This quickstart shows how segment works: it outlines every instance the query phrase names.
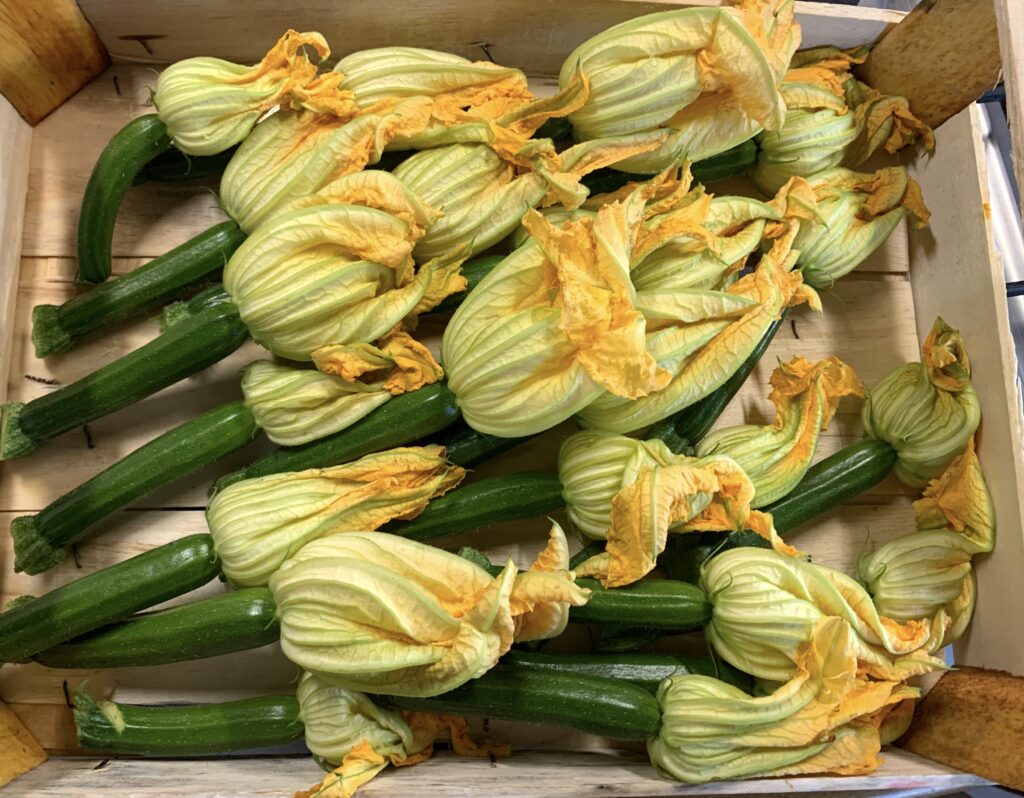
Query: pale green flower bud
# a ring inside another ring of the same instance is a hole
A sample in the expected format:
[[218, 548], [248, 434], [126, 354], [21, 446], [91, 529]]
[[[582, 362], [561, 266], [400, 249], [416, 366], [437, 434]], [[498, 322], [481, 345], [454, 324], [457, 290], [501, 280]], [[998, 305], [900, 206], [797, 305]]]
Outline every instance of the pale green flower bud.
[[894, 474], [908, 486], [920, 487], [941, 474], [959, 453], [963, 452], [980, 422], [980, 403], [970, 381], [970, 363], [960, 335], [939, 317], [922, 347], [922, 362], [906, 364], [893, 371], [868, 392], [862, 415], [867, 436], [889, 442], [898, 453]]

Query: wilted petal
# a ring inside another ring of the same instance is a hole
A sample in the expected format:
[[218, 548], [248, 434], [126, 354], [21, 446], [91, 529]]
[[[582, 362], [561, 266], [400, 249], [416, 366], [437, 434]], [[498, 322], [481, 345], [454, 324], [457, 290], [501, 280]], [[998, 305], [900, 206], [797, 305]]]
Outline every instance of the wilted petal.
[[567, 624], [570, 606], [581, 606], [588, 601], [589, 591], [575, 586], [573, 574], [569, 570], [569, 553], [567, 541], [561, 527], [553, 522], [547, 545], [527, 571], [518, 575], [510, 599], [510, 606], [515, 622], [515, 641], [521, 642], [554, 638], [563, 632]]
[[348, 384], [362, 380], [364, 384], [379, 384], [380, 389], [391, 395], [399, 395], [438, 381], [443, 377], [443, 371], [427, 348], [399, 328], [378, 341], [378, 346], [359, 344], [347, 346], [331, 345], [315, 350], [312, 354], [313, 361], [321, 372], [339, 377]]

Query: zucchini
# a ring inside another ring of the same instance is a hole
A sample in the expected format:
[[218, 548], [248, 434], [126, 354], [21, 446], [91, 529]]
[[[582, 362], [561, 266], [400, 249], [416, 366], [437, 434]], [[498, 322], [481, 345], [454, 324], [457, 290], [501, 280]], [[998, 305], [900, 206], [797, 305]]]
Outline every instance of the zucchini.
[[771, 343], [786, 317], [786, 311], [772, 323], [749, 356], [725, 383], [702, 400], [653, 425], [647, 432], [647, 439], [660, 439], [676, 454], [693, 454], [693, 449], [710, 431], [726, 407], [745, 382]]
[[[772, 514], [777, 533], [784, 535], [810, 519], [826, 512], [876, 485], [890, 473], [896, 462], [896, 452], [888, 443], [878, 440], [865, 440], [850, 445], [812, 466], [792, 492], [762, 510]], [[746, 530], [724, 535], [720, 533], [690, 533], [683, 535], [670, 535], [668, 544], [658, 563], [672, 579], [697, 582], [703, 561], [720, 551], [741, 546], [768, 548], [770, 544], [757, 533]]]
[[61, 305], [37, 305], [32, 312], [32, 339], [37, 357], [41, 358], [72, 349], [79, 337], [167, 302], [186, 287], [221, 269], [246, 236], [236, 223], [229, 221], [214, 226], [181, 245], [124, 276], [79, 295]]
[[34, 660], [48, 667], [67, 669], [91, 669], [145, 666], [192, 660], [260, 647], [278, 640], [279, 630], [272, 596], [268, 588], [248, 588], [164, 610], [136, 615], [124, 621], [109, 625], [36, 653]]
[[409, 539], [425, 542], [454, 533], [485, 527], [490, 524], [542, 515], [563, 507], [562, 487], [556, 475], [537, 472], [524, 472], [486, 479], [467, 485], [431, 501], [420, 515], [410, 521], [395, 521], [388, 524], [384, 530]]
[[699, 629], [710, 619], [712, 607], [705, 593], [693, 584], [673, 580], [643, 579], [628, 586], [611, 589], [604, 589], [596, 579], [578, 577], [575, 584], [592, 591], [587, 605], [569, 608], [571, 622], [596, 623], [608, 623], [645, 629], [658, 629], [676, 633]]
[[35, 599], [22, 601], [0, 614], [0, 662], [22, 662], [41, 651], [171, 598], [181, 595], [205, 584], [218, 576], [220, 570], [211, 535], [197, 534], [182, 538], [75, 580]]
[[112, 239], [119, 209], [126, 192], [146, 164], [171, 146], [171, 139], [165, 125], [155, 113], [136, 118], [115, 134], [98, 159], [89, 178], [82, 201], [77, 232], [78, 281], [90, 283], [102, 283], [109, 277], [111, 270]]
[[753, 678], [728, 664], [704, 657], [643, 653], [605, 654], [553, 654], [521, 651], [513, 649], [502, 657], [501, 663], [508, 666], [547, 672], [581, 674], [630, 682], [654, 694], [664, 679], [677, 674], [697, 674], [714, 677], [748, 692], [753, 689]]
[[210, 286], [189, 299], [171, 303], [165, 306], [160, 316], [160, 327], [165, 332], [175, 325], [190, 319], [210, 308], [229, 305], [233, 305], [233, 301], [220, 283]]
[[499, 455], [530, 439], [528, 438], [503, 438], [479, 432], [460, 421], [447, 428], [441, 436], [433, 440], [424, 440], [418, 445], [427, 445], [433, 442], [445, 447], [448, 461], [466, 468], [470, 468]]
[[203, 156], [195, 156], [189, 155], [172, 146], [149, 161], [134, 178], [133, 185], [139, 185], [149, 182], [176, 182], [188, 180], [198, 180], [220, 176], [237, 150], [237, 145], [215, 155]]
[[36, 515], [15, 518], [11, 524], [15, 555], [15, 571], [33, 574], [41, 573], [59, 564], [67, 554], [70, 545], [86, 536], [92, 527], [113, 513], [158, 487], [197, 470], [250, 443], [260, 431], [254, 417], [243, 401], [234, 401], [213, 409], [157, 437], [119, 460], [97, 475], [54, 501]]
[[74, 718], [79, 744], [87, 751], [145, 756], [197, 756], [284, 745], [303, 739], [304, 728], [299, 718], [299, 704], [294, 696], [268, 696], [221, 703], [184, 706], [135, 706], [105, 701], [97, 702], [80, 689], [74, 696]]
[[221, 489], [240, 480], [276, 473], [326, 467], [351, 461], [369, 453], [407, 444], [434, 434], [447, 427], [459, 417], [455, 396], [444, 383], [436, 383], [391, 399], [349, 427], [322, 439], [298, 446], [279, 448], [243, 468], [228, 474], [218, 480], [216, 488]]
[[453, 311], [461, 304], [469, 293], [504, 259], [505, 255], [488, 255], [472, 259], [463, 264], [461, 272], [468, 282], [465, 290], [448, 296], [443, 301], [428, 312], [432, 314]]
[[[752, 138], [719, 154], [691, 164], [691, 172], [695, 183], [709, 184], [726, 178], [745, 174], [757, 161], [758, 147]], [[595, 171], [583, 177], [580, 182], [588, 188], [591, 196], [615, 191], [630, 182], [643, 181], [656, 176], [620, 172], [609, 166]]]
[[199, 312], [186, 323], [176, 325], [143, 346], [71, 384], [26, 403], [6, 403], [2, 409], [2, 428], [0, 432], [0, 459], [9, 459], [26, 454], [46, 440], [133, 403], [191, 375], [222, 359], [240, 347], [248, 339], [248, 332], [233, 304], [225, 304]]
[[657, 733], [661, 718], [660, 708], [654, 696], [642, 688], [627, 682], [579, 673], [540, 670], [499, 664], [480, 677], [439, 696], [428, 698], [389, 696], [378, 699], [401, 709], [443, 714], [477, 716], [567, 727], [620, 740], [644, 740]]

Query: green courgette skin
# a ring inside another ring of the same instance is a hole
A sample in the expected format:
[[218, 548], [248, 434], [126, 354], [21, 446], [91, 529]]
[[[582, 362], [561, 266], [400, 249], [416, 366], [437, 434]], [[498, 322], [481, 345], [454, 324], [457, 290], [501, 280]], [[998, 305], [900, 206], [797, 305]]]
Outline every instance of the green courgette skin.
[[16, 518], [10, 526], [15, 543], [15, 570], [35, 575], [55, 566], [64, 558], [70, 545], [86, 536], [95, 525], [116, 511], [161, 486], [210, 464], [250, 443], [260, 431], [255, 418], [240, 399], [215, 408], [161, 435], [119, 460], [97, 475], [54, 501], [36, 515]]
[[[751, 139], [717, 155], [691, 164], [691, 172], [695, 183], [709, 184], [730, 177], [741, 175], [753, 166], [757, 159], [758, 149], [756, 143]], [[617, 171], [612, 168], [603, 168], [583, 177], [581, 181], [589, 190], [591, 196], [615, 191], [628, 183], [649, 179], [655, 175], [640, 175]]]
[[433, 439], [425, 439], [420, 445], [435, 443], [445, 447], [448, 461], [465, 468], [470, 468], [512, 449], [531, 438], [504, 438], [483, 433], [474, 430], [463, 422], [458, 422], [443, 431], [441, 435]]
[[247, 236], [234, 221], [227, 221], [212, 227], [176, 248], [123, 276], [77, 296], [60, 306], [42, 305], [34, 307], [32, 337], [36, 355], [41, 358], [73, 348], [81, 336], [169, 302], [185, 288], [221, 269]]
[[282, 447], [244, 468], [224, 476], [217, 482], [217, 488], [221, 489], [243, 479], [253, 478], [275, 473], [327, 467], [348, 462], [370, 453], [404, 445], [439, 432], [457, 420], [460, 416], [455, 396], [444, 383], [435, 383], [392, 399], [346, 429], [322, 439], [295, 447]]
[[211, 156], [191, 156], [172, 146], [148, 162], [134, 178], [133, 185], [139, 185], [149, 182], [177, 182], [189, 180], [198, 180], [221, 175], [237, 150], [236, 146]]
[[[876, 440], [865, 440], [850, 445], [812, 466], [794, 489], [787, 496], [762, 509], [772, 514], [776, 531], [782, 536], [803, 523], [830, 510], [876, 485], [888, 475], [895, 464], [896, 454], [889, 444]], [[720, 551], [743, 546], [769, 548], [769, 542], [750, 530], [724, 534], [716, 533], [691, 533], [684, 535], [670, 535], [666, 549], [659, 558], [658, 563], [672, 579], [697, 582], [703, 562]]]
[[276, 641], [279, 636], [276, 608], [269, 588], [247, 588], [164, 610], [136, 615], [123, 622], [115, 623], [40, 652], [33, 658], [44, 666], [66, 669], [90, 669], [150, 666], [197, 659], [256, 648]]
[[660, 711], [657, 701], [649, 692], [628, 682], [577, 673], [538, 670], [500, 664], [483, 675], [450, 692], [432, 698], [384, 697], [379, 698], [401, 709], [438, 713], [523, 721], [573, 728], [592, 734], [624, 740], [643, 740], [657, 733], [660, 723]]
[[91, 174], [82, 200], [77, 233], [78, 278], [80, 282], [103, 283], [111, 273], [112, 238], [120, 206], [127, 190], [147, 163], [171, 146], [171, 140], [166, 127], [155, 113], [136, 118], [115, 135], [101, 154]]
[[458, 532], [482, 528], [495, 523], [544, 515], [563, 506], [562, 487], [556, 475], [538, 472], [523, 472], [482, 480], [459, 488], [431, 501], [420, 515], [411, 521], [389, 523], [385, 530], [409, 539], [425, 542]]
[[596, 579], [577, 577], [576, 584], [592, 591], [587, 605], [570, 608], [570, 620], [574, 622], [593, 623], [608, 623], [676, 632], [692, 631], [701, 628], [710, 618], [711, 606], [705, 593], [693, 584], [673, 580], [643, 579], [628, 586], [611, 589], [604, 589]]
[[459, 306], [470, 292], [505, 258], [501, 255], [492, 255], [473, 258], [464, 263], [461, 269], [461, 273], [467, 279], [467, 286], [465, 290], [448, 296], [443, 301], [428, 312], [432, 314], [453, 311]]
[[74, 697], [74, 716], [79, 744], [85, 751], [143, 756], [197, 756], [280, 746], [302, 739], [304, 729], [299, 717], [299, 703], [293, 695], [270, 696], [221, 703], [184, 706], [138, 706], [105, 702], [99, 704], [81, 690]]
[[42, 442], [83, 424], [118, 410], [202, 370], [237, 350], [248, 338], [248, 332], [233, 304], [224, 304], [206, 309], [185, 322], [177, 324], [150, 342], [75, 382], [24, 404], [10, 403], [3, 406], [3, 424], [0, 458], [9, 459], [26, 453]]
[[650, 439], [659, 438], [675, 453], [691, 454], [694, 448], [710, 431], [726, 407], [748, 378], [773, 340], [785, 318], [784, 314], [772, 323], [749, 356], [724, 384], [700, 401], [657, 423], [650, 428], [646, 437]]
[[753, 688], [753, 678], [726, 663], [714, 660], [709, 657], [683, 657], [665, 654], [637, 653], [607, 654], [554, 654], [520, 651], [513, 649], [502, 657], [501, 664], [544, 672], [554, 672], [592, 676], [630, 682], [654, 695], [663, 679], [680, 674], [697, 674], [717, 678], [748, 692]]
[[772, 514], [777, 532], [781, 534], [791, 531], [806, 521], [826, 512], [875, 486], [890, 473], [896, 462], [896, 453], [890, 444], [879, 440], [864, 440], [847, 446], [809, 468], [804, 477], [790, 493], [762, 510]]
[[203, 533], [182, 538], [75, 580], [31, 601], [19, 602], [16, 608], [0, 613], [0, 662], [22, 662], [43, 650], [200, 587], [218, 576], [220, 568], [211, 536]]
[[180, 323], [193, 318], [197, 315], [211, 308], [233, 305], [233, 301], [220, 283], [210, 286], [187, 300], [171, 303], [165, 306], [160, 316], [161, 330], [166, 331]]

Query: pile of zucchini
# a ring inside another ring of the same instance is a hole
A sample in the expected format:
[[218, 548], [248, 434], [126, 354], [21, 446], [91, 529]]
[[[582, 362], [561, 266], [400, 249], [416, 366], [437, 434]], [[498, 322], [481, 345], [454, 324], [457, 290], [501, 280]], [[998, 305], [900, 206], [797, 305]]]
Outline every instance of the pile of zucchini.
[[[74, 699], [79, 742], [88, 751], [146, 756], [191, 756], [270, 748], [303, 739], [328, 771], [325, 788], [425, 752], [412, 746], [407, 713], [428, 713], [440, 728], [472, 715], [555, 725], [622, 740], [644, 741], [661, 776], [694, 782], [874, 766], [827, 755], [855, 721], [872, 724], [875, 744], [894, 739], [886, 713], [916, 697], [904, 678], [942, 666], [934, 654], [964, 630], [973, 606], [972, 556], [991, 550], [994, 522], [973, 447], [980, 416], [963, 341], [940, 318], [921, 356], [866, 390], [863, 440], [816, 459], [817, 440], [842, 398], [865, 393], [851, 369], [837, 360], [781, 362], [772, 377], [773, 423], [720, 428], [718, 419], [759, 364], [785, 319], [873, 252], [908, 214], [927, 220], [916, 186], [898, 166], [868, 176], [852, 172], [882, 141], [932, 144], [901, 99], [879, 96], [848, 73], [860, 55], [826, 48], [800, 52], [792, 0], [774, 0], [770, 14], [745, 14], [742, 7], [676, 10], [640, 17], [592, 37], [567, 58], [554, 98], [534, 98], [520, 71], [428, 50], [385, 48], [349, 55], [331, 72], [316, 64], [330, 53], [320, 34], [290, 32], [253, 68], [202, 57], [168, 67], [156, 85], [156, 111], [126, 125], [99, 156], [81, 203], [78, 242], [79, 280], [93, 285], [62, 305], [33, 309], [33, 341], [39, 357], [61, 356], [86, 336], [114, 335], [121, 320], [162, 309], [163, 331], [151, 342], [69, 386], [3, 408], [0, 458], [20, 458], [62, 433], [130, 405], [223, 359], [252, 337], [292, 371], [274, 410], [304, 430], [300, 443], [280, 446], [212, 484], [208, 527], [34, 597], [20, 597], [0, 613], [0, 662], [86, 670], [166, 665], [274, 645], [306, 668], [296, 692], [218, 704], [156, 707], [118, 704], [81, 688]], [[54, 567], [121, 508], [276, 431], [249, 392], [145, 443], [36, 514], [13, 519], [15, 569], [36, 575]], [[207, 178], [224, 172], [237, 214], [123, 277], [109, 281], [114, 222], [138, 182]], [[855, 580], [807, 562], [794, 547], [799, 529], [893, 474], [924, 492], [910, 544], [875, 552]], [[559, 474], [530, 470], [458, 484], [467, 469], [501, 455], [570, 417], [599, 435], [564, 435]], [[487, 556], [493, 525], [525, 518], [542, 530], [562, 508], [585, 540], [571, 558], [558, 524], [535, 564], [521, 571]], [[269, 576], [196, 601], [188, 593], [232, 571], [221, 512], [230, 497], [255, 558], [288, 548]], [[807, 735], [801, 707], [829, 699], [842, 717], [842, 691], [816, 688], [835, 678], [873, 680], [887, 703]], [[388, 335], [413, 331], [418, 315], [454, 313], [441, 362], [388, 348]], [[687, 70], [705, 69], [711, 54], [751, 69], [715, 78], [744, 102], [712, 104]], [[444, 487], [416, 492], [419, 476], [376, 470], [419, 455], [440, 460]], [[445, 214], [459, 221], [451, 253], [425, 260], [416, 247]], [[375, 390], [380, 402], [338, 427], [323, 425], [334, 400]], [[975, 485], [968, 529], [939, 509], [950, 483]], [[709, 195], [715, 181], [745, 174], [774, 197]], [[944, 565], [945, 583], [916, 566], [916, 540]], [[751, 578], [722, 587], [713, 574], [734, 560]], [[278, 202], [252, 223], [239, 196]], [[429, 172], [432, 207], [407, 186]], [[928, 634], [895, 642], [886, 635], [902, 623]], [[455, 533], [473, 544], [452, 554], [441, 549]], [[381, 329], [379, 315], [404, 302], [409, 306]], [[873, 601], [909, 612], [881, 620]], [[320, 327], [344, 331], [343, 341], [315, 337]], [[305, 283], [305, 294], [283, 298], [282, 285]], [[565, 624], [589, 627], [586, 648]], [[768, 712], [792, 692], [806, 699]]]

